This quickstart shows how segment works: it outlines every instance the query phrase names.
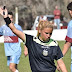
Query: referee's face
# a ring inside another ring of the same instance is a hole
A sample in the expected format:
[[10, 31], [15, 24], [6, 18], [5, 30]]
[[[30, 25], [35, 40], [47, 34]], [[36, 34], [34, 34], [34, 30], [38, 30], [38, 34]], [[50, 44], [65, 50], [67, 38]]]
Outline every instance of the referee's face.
[[50, 38], [52, 34], [53, 29], [51, 28], [44, 28], [44, 29], [39, 31], [40, 33], [40, 39], [44, 41], [48, 41]]

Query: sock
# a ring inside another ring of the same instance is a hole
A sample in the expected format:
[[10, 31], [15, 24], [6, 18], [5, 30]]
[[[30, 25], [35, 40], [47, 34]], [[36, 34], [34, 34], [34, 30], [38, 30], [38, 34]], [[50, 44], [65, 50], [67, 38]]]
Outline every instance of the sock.
[[15, 72], [19, 72], [17, 69]]

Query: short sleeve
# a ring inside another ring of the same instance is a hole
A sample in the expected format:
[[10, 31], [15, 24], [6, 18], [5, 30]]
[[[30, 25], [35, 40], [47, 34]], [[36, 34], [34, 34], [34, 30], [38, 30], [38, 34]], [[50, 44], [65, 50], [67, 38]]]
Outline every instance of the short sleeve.
[[61, 50], [59, 46], [57, 48], [57, 53], [56, 60], [57, 60], [63, 57], [62, 51]]
[[67, 34], [65, 40], [71, 43], [72, 43], [72, 26], [70, 24], [67, 29]]
[[29, 49], [29, 47], [31, 44], [33, 40], [33, 36], [26, 34], [25, 35], [25, 44]]

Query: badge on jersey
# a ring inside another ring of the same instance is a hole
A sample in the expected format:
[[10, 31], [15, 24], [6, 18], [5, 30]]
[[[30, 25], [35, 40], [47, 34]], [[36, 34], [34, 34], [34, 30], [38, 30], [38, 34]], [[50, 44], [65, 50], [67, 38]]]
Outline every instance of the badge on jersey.
[[46, 56], [48, 55], [48, 52], [45, 48], [43, 51], [43, 55]]

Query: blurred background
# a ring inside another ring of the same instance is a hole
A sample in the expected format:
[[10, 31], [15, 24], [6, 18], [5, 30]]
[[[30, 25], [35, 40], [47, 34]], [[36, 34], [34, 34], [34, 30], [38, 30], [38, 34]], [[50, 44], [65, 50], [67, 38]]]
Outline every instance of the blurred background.
[[[16, 18], [18, 18], [17, 21], [18, 21], [17, 23], [21, 26], [24, 31], [24, 32], [29, 34], [34, 35], [36, 36], [37, 32], [38, 31], [33, 31], [36, 30], [39, 22], [39, 16], [43, 15], [46, 16], [49, 21], [53, 24], [54, 24], [54, 17], [53, 12], [56, 5], [58, 6], [61, 12], [61, 14], [60, 21], [61, 19], [60, 26], [61, 26], [59, 30], [58, 31], [56, 25], [54, 25], [55, 30], [53, 32], [52, 37], [54, 40], [58, 40], [59, 42], [59, 44], [61, 48], [62, 51], [63, 47], [63, 46], [65, 42], [65, 40], [64, 42], [67, 31], [67, 27], [69, 20], [70, 22], [70, 17], [68, 12], [67, 9], [68, 2], [69, 4], [72, 0], [0, 0], [0, 6], [7, 6], [5, 7], [9, 10], [7, 11], [12, 11], [14, 15], [14, 19], [16, 23]], [[1, 41], [0, 46], [0, 72], [10, 72], [9, 69], [6, 64], [6, 59], [4, 51], [4, 36], [0, 37], [0, 43]], [[23, 50], [24, 50], [23, 48], [23, 44], [21, 44], [22, 49], [21, 60], [19, 64], [19, 71], [21, 72], [25, 71], [23, 72], [31, 72], [28, 59], [28, 55], [27, 57], [24, 57]], [[71, 58], [70, 60], [71, 53], [71, 49], [70, 49], [64, 58], [64, 61], [66, 65], [68, 72], [70, 72], [70, 68]], [[5, 24], [5, 22], [4, 22], [2, 17], [0, 15], [0, 25]], [[16, 14], [17, 12], [18, 16]], [[56, 72], [58, 72], [57, 70]]]
[[72, 0], [0, 0], [0, 5], [5, 6], [7, 7], [8, 11], [12, 11], [14, 15], [15, 13], [15, 9], [17, 6], [18, 10], [18, 24], [21, 25], [22, 29], [27, 30], [31, 30], [33, 26], [37, 16], [44, 15], [53, 15], [53, 11], [56, 5], [58, 5], [61, 12], [61, 20], [64, 26], [67, 26], [67, 22], [68, 23], [70, 19], [66, 6], [67, 8], [68, 3], [72, 1]]

